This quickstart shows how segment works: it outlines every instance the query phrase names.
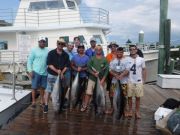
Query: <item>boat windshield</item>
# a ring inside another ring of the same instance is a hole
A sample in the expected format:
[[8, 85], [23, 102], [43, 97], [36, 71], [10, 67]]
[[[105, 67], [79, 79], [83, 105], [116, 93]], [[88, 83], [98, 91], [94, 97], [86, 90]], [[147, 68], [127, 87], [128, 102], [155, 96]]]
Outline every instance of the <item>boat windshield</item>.
[[41, 10], [54, 9], [64, 9], [65, 7], [63, 1], [57, 1], [53, 0], [55, 1], [43, 1], [35, 2], [31, 2], [29, 7], [29, 11], [37, 11]]

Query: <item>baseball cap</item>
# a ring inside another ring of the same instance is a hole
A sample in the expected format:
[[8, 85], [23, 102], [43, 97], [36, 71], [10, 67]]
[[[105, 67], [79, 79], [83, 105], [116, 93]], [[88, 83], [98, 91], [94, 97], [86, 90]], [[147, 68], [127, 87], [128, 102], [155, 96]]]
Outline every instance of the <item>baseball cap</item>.
[[42, 36], [41, 35], [38, 39], [38, 41], [42, 41], [40, 40], [46, 41], [46, 37]]
[[96, 40], [93, 36], [90, 40], [90, 42], [95, 41], [96, 43]]

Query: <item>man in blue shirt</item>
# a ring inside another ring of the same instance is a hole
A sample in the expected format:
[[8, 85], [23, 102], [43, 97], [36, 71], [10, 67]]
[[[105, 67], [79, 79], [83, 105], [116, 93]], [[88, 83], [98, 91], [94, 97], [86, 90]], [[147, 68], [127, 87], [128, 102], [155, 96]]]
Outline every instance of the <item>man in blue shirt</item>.
[[32, 85], [31, 83], [32, 91], [32, 109], [35, 109], [36, 105], [35, 100], [36, 90], [39, 89], [40, 89], [41, 105], [45, 104], [44, 103], [44, 89], [46, 88], [47, 82], [47, 70], [46, 72], [47, 66], [46, 62], [48, 54], [48, 49], [45, 47], [46, 43], [46, 38], [44, 37], [39, 37], [39, 46], [35, 48], [33, 48], [28, 58], [27, 65], [27, 69], [32, 80]]
[[73, 76], [76, 76], [77, 72], [79, 72], [79, 89], [80, 93], [79, 91], [77, 102], [76, 101], [75, 106], [79, 103], [81, 106], [83, 98], [84, 97], [85, 87], [87, 79], [87, 64], [89, 60], [89, 57], [85, 55], [84, 50], [85, 52], [85, 48], [84, 45], [79, 45], [78, 48], [78, 54], [73, 57], [71, 62], [71, 66], [73, 70]]
[[95, 51], [96, 43], [96, 39], [92, 37], [90, 40], [91, 48], [87, 49], [85, 53], [90, 59], [92, 56], [95, 56]]
[[[90, 59], [92, 56], [95, 56], [95, 50], [96, 44], [96, 40], [93, 36], [90, 40], [91, 48], [87, 49], [85, 53]], [[104, 52], [102, 50], [102, 54], [104, 57]]]

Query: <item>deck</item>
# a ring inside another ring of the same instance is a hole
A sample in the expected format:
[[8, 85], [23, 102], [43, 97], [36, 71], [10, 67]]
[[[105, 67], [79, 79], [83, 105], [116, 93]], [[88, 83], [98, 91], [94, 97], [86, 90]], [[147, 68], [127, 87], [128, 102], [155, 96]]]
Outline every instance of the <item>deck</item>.
[[0, 131], [0, 135], [62, 135], [117, 135], [121, 134], [122, 135], [158, 135], [161, 133], [155, 129], [154, 114], [154, 112], [157, 108], [160, 105], [168, 98], [180, 99], [180, 90], [162, 89], [155, 85], [151, 84], [145, 84], [145, 95], [142, 99], [141, 104], [141, 110], [142, 118], [139, 120], [135, 120], [133, 116], [133, 118], [124, 118], [120, 121], [113, 122], [112, 116], [108, 115], [101, 117], [96, 116], [92, 113], [82, 113], [77, 111], [71, 112], [67, 111], [61, 114], [55, 114], [53, 111], [51, 105], [48, 114], [43, 114], [42, 108], [38, 106], [35, 111], [29, 107], [25, 110], [23, 112], [7, 125], [4, 126]]

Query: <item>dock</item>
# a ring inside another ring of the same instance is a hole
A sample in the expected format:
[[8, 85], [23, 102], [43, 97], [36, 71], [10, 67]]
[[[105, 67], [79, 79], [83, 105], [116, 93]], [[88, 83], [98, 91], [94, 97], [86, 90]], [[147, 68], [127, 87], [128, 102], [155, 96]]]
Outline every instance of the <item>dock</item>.
[[141, 114], [142, 118], [137, 120], [134, 117], [130, 118], [123, 118], [119, 121], [114, 121], [111, 115], [97, 116], [92, 112], [87, 113], [85, 112], [83, 113], [77, 110], [71, 112], [68, 110], [60, 114], [55, 113], [52, 108], [51, 103], [50, 103], [48, 115], [43, 113], [43, 109], [39, 106], [33, 111], [30, 106], [20, 114], [13, 120], [6, 125], [2, 127], [0, 131], [0, 135], [62, 135], [120, 135], [159, 135], [162, 133], [155, 128], [154, 113], [159, 106], [168, 98], [172, 98], [180, 100], [180, 90], [170, 89], [163, 89], [153, 84], [146, 84], [145, 87], [144, 96], [141, 101]]

